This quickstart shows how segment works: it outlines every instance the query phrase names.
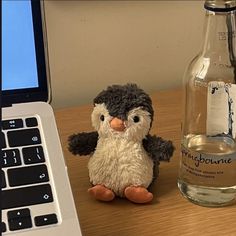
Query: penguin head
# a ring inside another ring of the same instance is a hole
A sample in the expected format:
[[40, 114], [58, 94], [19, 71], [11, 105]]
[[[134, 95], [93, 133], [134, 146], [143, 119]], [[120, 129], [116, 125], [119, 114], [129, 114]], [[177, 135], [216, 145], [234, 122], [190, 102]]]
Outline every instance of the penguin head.
[[98, 95], [94, 100], [94, 109], [92, 113], [92, 123], [93, 127], [98, 131], [99, 137], [120, 137], [132, 140], [141, 140], [148, 134], [151, 127], [154, 113], [152, 106], [152, 102], [149, 96], [141, 89], [137, 85], [133, 84], [128, 84], [126, 85], [116, 85], [110, 86], [105, 90], [98, 94]]

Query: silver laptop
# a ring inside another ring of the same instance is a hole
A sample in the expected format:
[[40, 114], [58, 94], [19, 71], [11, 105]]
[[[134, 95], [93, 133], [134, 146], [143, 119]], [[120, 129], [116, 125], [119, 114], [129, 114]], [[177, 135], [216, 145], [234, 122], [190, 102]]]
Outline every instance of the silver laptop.
[[49, 104], [50, 96], [50, 89], [46, 57], [43, 16], [43, 4], [35, 0], [13, 1], [3, 0], [2, 5], [2, 95], [1, 99], [2, 107], [2, 121], [0, 137], [2, 150], [1, 155], [1, 184], [2, 190], [1, 197], [2, 218], [1, 229], [2, 235], [27, 236], [80, 236], [81, 232], [68, 177], [52, 108]]

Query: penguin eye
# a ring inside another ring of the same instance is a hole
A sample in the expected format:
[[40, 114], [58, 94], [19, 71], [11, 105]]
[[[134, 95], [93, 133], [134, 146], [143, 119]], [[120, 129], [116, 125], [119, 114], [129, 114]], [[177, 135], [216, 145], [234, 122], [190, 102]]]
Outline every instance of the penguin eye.
[[137, 123], [141, 120], [140, 119], [139, 116], [134, 116], [133, 119], [134, 122]]
[[101, 115], [100, 118], [101, 121], [104, 121], [105, 119], [104, 115]]

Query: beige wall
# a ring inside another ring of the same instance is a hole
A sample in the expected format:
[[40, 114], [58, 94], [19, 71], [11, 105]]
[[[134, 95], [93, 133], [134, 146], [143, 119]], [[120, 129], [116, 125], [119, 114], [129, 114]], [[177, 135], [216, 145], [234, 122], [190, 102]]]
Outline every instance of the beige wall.
[[112, 84], [123, 84], [129, 82], [134, 82], [150, 93], [155, 90], [160, 90], [180, 86], [183, 73], [188, 62], [199, 50], [202, 33], [204, 14], [202, 1], [81, 1], [66, 1], [45, 0], [45, 7], [49, 52], [53, 99], [52, 105], [56, 108], [90, 103], [99, 91]]

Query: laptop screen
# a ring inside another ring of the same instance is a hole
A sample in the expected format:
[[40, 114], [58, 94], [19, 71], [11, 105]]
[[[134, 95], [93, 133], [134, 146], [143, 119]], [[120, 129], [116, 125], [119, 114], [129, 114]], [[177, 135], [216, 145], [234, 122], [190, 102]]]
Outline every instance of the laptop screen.
[[3, 94], [2, 100], [3, 106], [8, 106], [17, 103], [39, 101], [47, 101], [48, 97], [46, 71], [43, 35], [41, 11], [40, 1], [32, 0], [34, 1], [27, 0], [25, 1], [2, 1], [2, 96]]

